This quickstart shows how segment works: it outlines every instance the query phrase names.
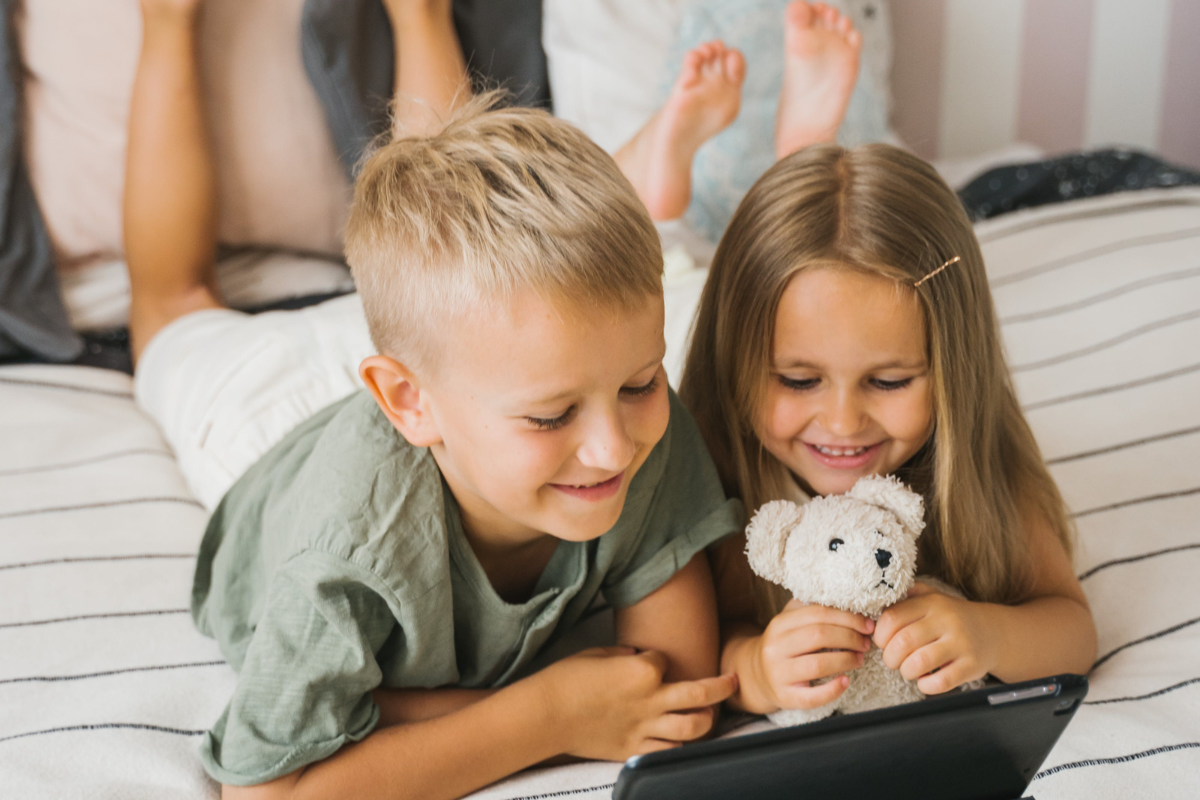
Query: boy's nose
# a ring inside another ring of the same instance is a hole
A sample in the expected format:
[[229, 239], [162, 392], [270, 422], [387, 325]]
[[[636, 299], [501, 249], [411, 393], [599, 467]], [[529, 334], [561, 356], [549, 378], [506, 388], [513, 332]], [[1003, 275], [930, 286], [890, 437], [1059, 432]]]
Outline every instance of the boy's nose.
[[890, 552], [882, 549], [876, 549], [875, 556], [876, 560], [880, 568], [886, 568], [890, 562], [892, 555]]
[[578, 457], [585, 466], [607, 470], [620, 470], [628, 466], [633, 457], [636, 446], [619, 417], [599, 421], [592, 426], [578, 452]]

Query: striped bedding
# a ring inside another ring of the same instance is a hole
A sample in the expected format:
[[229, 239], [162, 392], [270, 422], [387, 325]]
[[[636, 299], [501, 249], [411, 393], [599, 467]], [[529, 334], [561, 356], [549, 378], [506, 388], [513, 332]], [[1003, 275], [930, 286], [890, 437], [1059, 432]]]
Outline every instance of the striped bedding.
[[[1079, 525], [1077, 567], [1095, 613], [1101, 641], [1089, 698], [1029, 789], [1039, 800], [1200, 796], [1200, 449], [1200, 190], [1178, 189], [1099, 198], [1002, 217], [979, 226], [1015, 379], [1029, 418]], [[206, 515], [190, 496], [160, 434], [132, 403], [130, 379], [118, 373], [73, 367], [16, 366], [0, 369], [0, 796], [28, 798], [216, 798], [219, 790], [203, 774], [195, 751], [200, 733], [217, 717], [236, 678], [213, 643], [193, 631], [186, 609], [193, 559]], [[478, 794], [490, 800], [543, 797], [607, 798], [618, 765], [584, 764], [523, 774]]]

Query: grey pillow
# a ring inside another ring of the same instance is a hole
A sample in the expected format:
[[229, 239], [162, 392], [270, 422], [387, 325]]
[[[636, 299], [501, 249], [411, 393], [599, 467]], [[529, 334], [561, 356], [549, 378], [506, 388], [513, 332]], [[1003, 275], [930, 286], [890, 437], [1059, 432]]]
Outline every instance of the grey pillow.
[[[388, 128], [388, 104], [393, 92], [394, 62], [391, 28], [381, 0], [306, 0], [301, 21], [302, 52], [305, 68], [324, 109], [341, 160], [351, 178], [369, 142]], [[455, 0], [453, 7], [456, 29], [476, 87], [503, 87], [512, 92], [515, 103], [549, 107], [550, 97], [545, 55], [541, 43], [541, 0]]]
[[79, 355], [83, 346], [82, 340], [73, 331], [60, 294], [51, 244], [27, 174], [22, 151], [21, 97], [23, 76], [13, 17], [20, 0], [0, 0], [0, 62], [4, 66], [0, 78], [0, 360], [71, 361]]

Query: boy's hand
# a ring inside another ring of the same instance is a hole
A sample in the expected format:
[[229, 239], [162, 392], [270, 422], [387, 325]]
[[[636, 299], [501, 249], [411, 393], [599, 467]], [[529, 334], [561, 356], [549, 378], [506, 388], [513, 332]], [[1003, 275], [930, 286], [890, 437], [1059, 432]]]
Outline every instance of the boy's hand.
[[831, 702], [843, 693], [849, 680], [841, 679], [814, 686], [812, 681], [846, 672], [862, 665], [864, 653], [870, 649], [870, 636], [875, 622], [861, 615], [817, 605], [805, 605], [793, 599], [770, 623], [760, 637], [752, 667], [762, 699], [770, 708], [749, 709], [764, 714], [782, 708], [814, 708]]
[[668, 660], [655, 650], [638, 652], [629, 646], [591, 649], [552, 665], [540, 673], [551, 718], [560, 721], [565, 736], [564, 752], [582, 758], [621, 761], [634, 755], [666, 749], [703, 736], [713, 727], [714, 707], [736, 691], [736, 676], [731, 675], [674, 683], [662, 683]]
[[884, 612], [875, 630], [874, 641], [882, 649], [884, 665], [900, 672], [907, 680], [916, 680], [918, 689], [925, 694], [939, 694], [955, 688], [966, 682], [981, 678], [990, 672], [994, 659], [980, 614], [980, 604], [942, 594], [926, 585], [918, 583], [908, 592], [908, 598]]

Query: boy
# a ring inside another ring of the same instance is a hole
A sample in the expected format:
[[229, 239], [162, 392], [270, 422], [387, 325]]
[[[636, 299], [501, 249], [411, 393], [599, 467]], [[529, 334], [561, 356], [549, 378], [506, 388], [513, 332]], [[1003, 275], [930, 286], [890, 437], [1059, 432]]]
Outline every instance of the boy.
[[[665, 383], [660, 249], [653, 225], [613, 161], [576, 130], [538, 111], [468, 109], [433, 137], [400, 139], [380, 149], [362, 168], [347, 232], [347, 253], [362, 295], [307, 309], [248, 317], [221, 307], [213, 273], [213, 183], [194, 61], [194, 2], [143, 2], [145, 29], [131, 115], [125, 218], [138, 401], [159, 421], [190, 481], [213, 512], [200, 549], [191, 605], [197, 626], [216, 639], [240, 677], [234, 695], [201, 746], [204, 764], [230, 797], [457, 797], [556, 755], [619, 759], [701, 737], [712, 727], [713, 707], [736, 690], [733, 676], [717, 677], [717, 613], [704, 548], [740, 528], [739, 507], [726, 501], [698, 431]], [[614, 607], [618, 647], [588, 651], [517, 681], [520, 671], [601, 596]], [[360, 350], [363, 391], [354, 389], [342, 365]], [[364, 311], [377, 352], [357, 340], [354, 319]]]

